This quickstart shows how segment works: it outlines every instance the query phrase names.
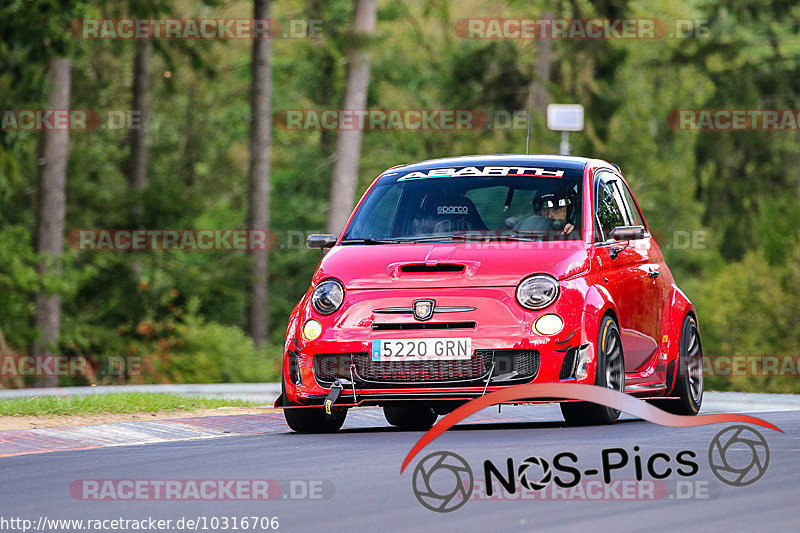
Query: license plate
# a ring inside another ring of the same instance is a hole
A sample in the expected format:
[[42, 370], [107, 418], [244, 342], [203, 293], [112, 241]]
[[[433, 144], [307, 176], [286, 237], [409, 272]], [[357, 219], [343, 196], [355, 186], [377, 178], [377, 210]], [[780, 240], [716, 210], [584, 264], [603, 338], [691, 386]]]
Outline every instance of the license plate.
[[472, 359], [471, 338], [440, 338], [438, 339], [406, 339], [398, 340], [388, 339], [372, 340], [372, 361], [406, 361], [429, 360], [459, 360]]

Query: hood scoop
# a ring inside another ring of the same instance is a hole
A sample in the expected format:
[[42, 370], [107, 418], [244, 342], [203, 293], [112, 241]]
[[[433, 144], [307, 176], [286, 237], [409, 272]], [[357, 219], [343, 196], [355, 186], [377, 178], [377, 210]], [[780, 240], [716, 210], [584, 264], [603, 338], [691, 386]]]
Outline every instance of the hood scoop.
[[401, 265], [399, 268], [400, 272], [405, 273], [434, 273], [457, 272], [463, 272], [465, 268], [465, 264], [449, 263], [440, 263], [437, 261], [427, 261], [423, 263], [412, 263]]

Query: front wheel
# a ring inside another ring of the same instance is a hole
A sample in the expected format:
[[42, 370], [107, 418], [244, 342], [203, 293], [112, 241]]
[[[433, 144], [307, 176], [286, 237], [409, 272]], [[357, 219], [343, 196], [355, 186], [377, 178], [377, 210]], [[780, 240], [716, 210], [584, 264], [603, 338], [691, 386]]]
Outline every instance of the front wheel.
[[[598, 341], [596, 345], [597, 359], [597, 365], [595, 375], [595, 385], [609, 388], [624, 393], [624, 358], [619, 330], [613, 318], [605, 316], [600, 325]], [[620, 411], [606, 406], [585, 402], [560, 403], [562, 414], [566, 422], [571, 425], [591, 425], [612, 424], [616, 422], [620, 415]]]
[[283, 409], [283, 413], [287, 424], [293, 431], [300, 433], [332, 433], [337, 431], [342, 427], [347, 415], [347, 409], [334, 409], [331, 416], [326, 417], [322, 408], [318, 407], [306, 407], [300, 408], [289, 402], [286, 393], [285, 384], [282, 383], [282, 393], [285, 404], [288, 408]]
[[289, 427], [294, 431], [300, 433], [332, 433], [338, 431], [342, 426], [346, 418], [347, 410], [345, 409], [333, 410], [333, 417], [326, 417], [322, 408], [315, 407], [297, 408], [291, 407], [284, 409], [284, 417]]
[[696, 415], [699, 411], [701, 406], [704, 387], [703, 372], [703, 357], [698, 328], [695, 318], [688, 314], [684, 321], [681, 334], [679, 356], [676, 366], [675, 384], [672, 395], [677, 397], [676, 399], [662, 400], [651, 400], [652, 404], [664, 410], [674, 414], [690, 416]]

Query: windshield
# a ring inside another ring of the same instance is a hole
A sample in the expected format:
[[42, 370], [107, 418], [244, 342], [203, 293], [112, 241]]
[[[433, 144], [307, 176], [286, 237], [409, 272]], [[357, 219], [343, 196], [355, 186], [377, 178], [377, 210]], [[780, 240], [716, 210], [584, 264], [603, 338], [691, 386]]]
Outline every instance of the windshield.
[[419, 242], [469, 240], [573, 240], [581, 238], [582, 170], [553, 168], [478, 166], [441, 169], [422, 169], [379, 181], [373, 188], [356, 213], [343, 238], [342, 244], [378, 244], [398, 242]]

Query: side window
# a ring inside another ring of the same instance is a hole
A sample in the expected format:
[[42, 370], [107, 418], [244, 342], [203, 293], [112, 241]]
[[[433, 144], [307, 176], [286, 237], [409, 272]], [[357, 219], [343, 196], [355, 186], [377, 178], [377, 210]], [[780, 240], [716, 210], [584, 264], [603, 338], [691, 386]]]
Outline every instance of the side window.
[[600, 236], [602, 241], [607, 240], [612, 229], [618, 226], [622, 226], [629, 225], [629, 220], [625, 211], [624, 203], [619, 192], [615, 186], [616, 180], [600, 181], [598, 188], [595, 211], [597, 220], [600, 226]]
[[644, 222], [631, 193], [629, 188], [623, 183], [619, 183], [619, 186], [622, 190], [624, 198], [626, 204], [632, 221], [632, 225], [636, 225], [645, 226]]
[[402, 188], [397, 186], [388, 186], [375, 191], [374, 196], [367, 199], [360, 209], [368, 216], [361, 216], [354, 220], [352, 229], [348, 230], [348, 237], [363, 238], [387, 238], [391, 236], [392, 225], [399, 205]]

